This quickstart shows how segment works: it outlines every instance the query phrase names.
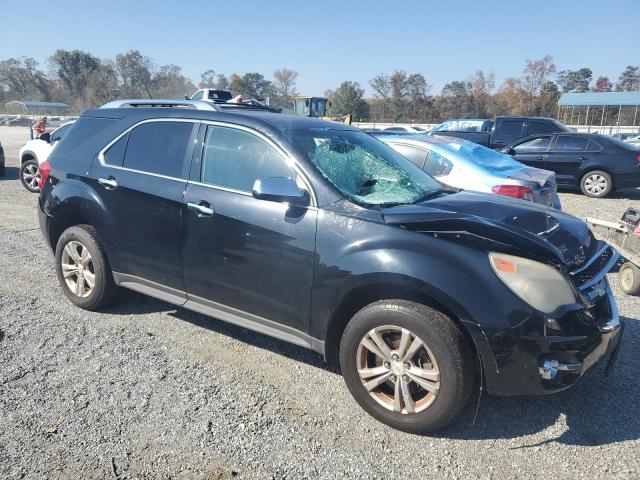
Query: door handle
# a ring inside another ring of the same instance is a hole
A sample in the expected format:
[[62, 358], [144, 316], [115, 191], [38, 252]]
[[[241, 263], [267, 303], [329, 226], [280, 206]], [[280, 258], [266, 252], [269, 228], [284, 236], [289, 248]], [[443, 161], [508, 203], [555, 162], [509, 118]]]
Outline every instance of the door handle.
[[582, 161], [586, 160], [586, 157], [582, 156], [581, 157], [580, 155], [579, 160]]
[[211, 216], [215, 213], [214, 209], [206, 202], [203, 201], [199, 203], [193, 203], [191, 202], [187, 203], [188, 208], [198, 213], [198, 215]]
[[542, 156], [539, 156], [538, 155], [537, 160], [542, 160], [546, 157]]
[[114, 177], [104, 178], [100, 177], [98, 180], [98, 183], [104, 186], [107, 190], [111, 190], [117, 188], [118, 184]]

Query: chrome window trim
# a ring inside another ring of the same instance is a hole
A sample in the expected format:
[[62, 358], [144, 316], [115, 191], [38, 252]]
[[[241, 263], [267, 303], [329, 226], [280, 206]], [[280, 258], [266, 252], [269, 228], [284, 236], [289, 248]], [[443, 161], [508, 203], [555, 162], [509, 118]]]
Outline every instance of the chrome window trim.
[[97, 156], [100, 165], [104, 167], [113, 169], [133, 172], [181, 182], [185, 182], [229, 192], [252, 196], [251, 192], [242, 191], [218, 185], [208, 184], [198, 181], [168, 176], [156, 173], [133, 169], [122, 166], [112, 165], [106, 162], [105, 154], [111, 146], [112, 146], [123, 137], [142, 124], [156, 122], [188, 122], [196, 124], [200, 124], [211, 125], [242, 130], [254, 135], [263, 140], [273, 148], [286, 160], [290, 163], [295, 171], [300, 177], [305, 185], [310, 196], [311, 203], [310, 207], [317, 209], [317, 198], [309, 180], [296, 159], [290, 155], [276, 143], [260, 132], [252, 128], [241, 125], [217, 121], [194, 119], [158, 117], [159, 118], [146, 119], [136, 123], [129, 127], [114, 138], [101, 149]]
[[182, 182], [187, 182], [189, 179], [168, 176], [152, 172], [138, 170], [122, 166], [112, 165], [106, 162], [105, 155], [107, 150], [123, 137], [131, 132], [135, 128], [143, 124], [157, 122], [180, 122], [198, 124], [202, 122], [200, 120], [176, 118], [155, 118], [151, 119], [145, 119], [129, 127], [129, 128], [122, 132], [101, 149], [97, 157], [99, 162], [103, 167], [148, 175], [156, 177]]
[[[318, 205], [317, 198], [309, 180], [296, 159], [290, 155], [276, 143], [268, 137], [255, 129], [242, 125], [210, 120], [201, 120], [203, 124], [235, 129], [244, 131], [248, 133], [256, 136], [268, 144], [293, 168], [296, 173], [302, 180], [309, 194], [311, 202], [310, 206], [315, 208]], [[231, 192], [252, 196], [252, 193], [227, 187], [221, 185], [209, 184], [189, 180], [189, 183], [192, 183]]]

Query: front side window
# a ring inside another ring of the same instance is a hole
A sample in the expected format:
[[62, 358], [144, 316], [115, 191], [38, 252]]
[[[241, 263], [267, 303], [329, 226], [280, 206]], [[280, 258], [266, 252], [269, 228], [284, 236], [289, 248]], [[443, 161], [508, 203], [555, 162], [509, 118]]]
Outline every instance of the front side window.
[[199, 100], [203, 99], [203, 92], [202, 90], [198, 90], [192, 97], [192, 100]]
[[537, 152], [546, 151], [551, 141], [551, 137], [542, 137], [529, 140], [513, 147], [513, 148], [517, 153], [530, 152]]
[[555, 151], [562, 152], [583, 152], [586, 150], [588, 143], [588, 139], [582, 137], [566, 136], [558, 136], [554, 148]]
[[185, 159], [189, 142], [194, 126], [193, 122], [157, 121], [142, 124], [134, 128], [130, 133], [123, 164], [124, 167], [135, 170], [178, 178], [184, 178]]
[[291, 140], [332, 184], [344, 195], [355, 202], [368, 205], [390, 205], [414, 203], [427, 198], [430, 194], [442, 189], [441, 184], [394, 150], [373, 137], [361, 131], [324, 129], [311, 129], [300, 131], [290, 131]]
[[255, 181], [260, 178], [277, 177], [285, 177], [296, 179], [296, 172], [286, 159], [266, 142], [254, 134], [234, 128], [214, 126], [208, 126], [205, 139], [201, 173], [201, 182], [224, 187], [245, 192], [251, 192]]

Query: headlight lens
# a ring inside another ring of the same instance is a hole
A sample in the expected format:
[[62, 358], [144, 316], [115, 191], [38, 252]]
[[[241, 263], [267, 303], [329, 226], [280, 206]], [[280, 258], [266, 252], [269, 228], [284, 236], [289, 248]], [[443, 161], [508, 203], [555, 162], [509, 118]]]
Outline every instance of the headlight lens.
[[537, 310], [546, 313], [551, 313], [561, 306], [576, 303], [576, 297], [569, 283], [558, 270], [548, 265], [525, 258], [494, 252], [489, 252], [490, 263], [497, 276], [519, 297]]

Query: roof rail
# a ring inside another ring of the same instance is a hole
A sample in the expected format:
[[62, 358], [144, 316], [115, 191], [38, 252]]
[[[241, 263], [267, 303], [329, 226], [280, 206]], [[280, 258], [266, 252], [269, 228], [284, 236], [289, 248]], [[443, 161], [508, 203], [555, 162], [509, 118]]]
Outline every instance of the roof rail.
[[117, 100], [107, 103], [99, 108], [134, 108], [138, 107], [143, 108], [152, 108], [156, 107], [173, 108], [188, 108], [200, 110], [219, 111], [219, 108], [209, 102], [195, 100], [157, 99], [123, 99], [121, 100]]

